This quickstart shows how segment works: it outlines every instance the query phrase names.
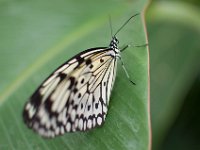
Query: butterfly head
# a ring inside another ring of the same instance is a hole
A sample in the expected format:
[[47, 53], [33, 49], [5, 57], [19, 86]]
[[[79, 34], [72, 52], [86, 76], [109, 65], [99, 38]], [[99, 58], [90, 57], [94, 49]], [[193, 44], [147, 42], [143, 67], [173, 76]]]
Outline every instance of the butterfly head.
[[119, 41], [116, 36], [113, 36], [111, 41], [109, 47], [115, 50], [115, 51], [119, 49], [118, 48]]
[[138, 13], [132, 16], [123, 24], [122, 25], [115, 33], [113, 36], [112, 32], [112, 28], [111, 19], [110, 20], [111, 33], [112, 39], [109, 46], [111, 48], [118, 54], [120, 53], [120, 50], [118, 48], [119, 41], [116, 36], [124, 27], [125, 26], [126, 26], [129, 21], [136, 16], [140, 14]]

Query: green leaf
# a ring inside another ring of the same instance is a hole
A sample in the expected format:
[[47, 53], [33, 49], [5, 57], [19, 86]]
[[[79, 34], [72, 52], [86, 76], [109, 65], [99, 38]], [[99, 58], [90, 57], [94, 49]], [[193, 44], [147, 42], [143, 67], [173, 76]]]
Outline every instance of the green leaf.
[[[200, 11], [196, 6], [180, 1], [163, 1], [161, 2], [156, 2], [150, 6], [147, 14], [149, 37], [149, 46], [151, 50], [150, 55], [151, 59], [151, 110], [152, 120], [153, 142], [153, 149], [186, 149], [190, 147], [189, 149], [197, 149], [198, 142], [194, 144], [195, 140], [199, 141], [199, 138], [195, 138], [194, 134], [190, 134], [187, 138], [187, 132], [199, 133], [192, 127], [192, 122], [184, 122], [179, 129], [171, 132], [183, 132], [179, 135], [172, 137], [168, 133], [179, 115], [184, 103], [185, 98], [196, 78], [198, 78], [200, 70], [199, 69], [200, 63], [199, 59], [200, 53], [200, 47], [199, 43], [200, 35]], [[167, 145], [164, 142], [166, 138], [174, 142], [172, 145]], [[186, 131], [182, 129], [186, 124], [189, 124], [191, 131], [187, 127]], [[192, 100], [190, 97], [190, 103]], [[192, 141], [192, 144], [189, 142]]]
[[[1, 38], [0, 47], [1, 51], [0, 60], [0, 67], [1, 71], [0, 86], [0, 149], [68, 149], [72, 150], [77, 149], [134, 149], [145, 150], [150, 147], [150, 138], [148, 100], [148, 54], [146, 46], [138, 48], [132, 47], [123, 52], [122, 56], [126, 67], [132, 79], [136, 84], [134, 87], [127, 79], [120, 65], [118, 68], [116, 82], [112, 94], [108, 113], [105, 124], [101, 127], [87, 132], [67, 133], [63, 136], [52, 139], [44, 139], [36, 134], [23, 123], [22, 114], [23, 108], [25, 103], [33, 92], [48, 75], [58, 66], [74, 55], [88, 48], [108, 45], [110, 41], [109, 14], [112, 19], [113, 32], [115, 31], [131, 16], [139, 12], [141, 12], [146, 2], [145, 0], [135, 1], [92, 1], [86, 0], [81, 2], [71, 1], [39, 1], [2, 1], [0, 7], [0, 40]], [[141, 45], [146, 43], [145, 38], [144, 25], [142, 22], [142, 14], [132, 20], [118, 35], [121, 47], [127, 44]]]

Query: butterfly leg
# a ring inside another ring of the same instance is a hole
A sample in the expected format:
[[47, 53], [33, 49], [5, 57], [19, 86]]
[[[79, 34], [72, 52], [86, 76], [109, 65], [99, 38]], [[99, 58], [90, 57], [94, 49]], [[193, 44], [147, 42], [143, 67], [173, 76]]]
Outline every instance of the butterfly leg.
[[124, 46], [121, 50], [120, 48], [120, 52], [122, 52], [129, 47], [131, 46], [129, 45]]
[[[122, 56], [118, 56], [119, 59], [121, 63], [123, 69], [128, 79], [132, 84], [136, 85], [130, 78], [130, 77], [126, 68], [125, 67], [124, 63], [121, 57]], [[129, 47], [128, 44], [125, 48]], [[124, 49], [123, 47], [122, 51]]]
[[121, 49], [120, 52], [122, 52], [127, 49], [127, 48], [131, 46], [134, 47], [144, 47], [148, 46], [148, 44], [145, 44], [141, 45], [129, 45], [123, 46], [125, 47]]
[[135, 45], [132, 47], [144, 47], [148, 46], [148, 44], [145, 44], [141, 45]]

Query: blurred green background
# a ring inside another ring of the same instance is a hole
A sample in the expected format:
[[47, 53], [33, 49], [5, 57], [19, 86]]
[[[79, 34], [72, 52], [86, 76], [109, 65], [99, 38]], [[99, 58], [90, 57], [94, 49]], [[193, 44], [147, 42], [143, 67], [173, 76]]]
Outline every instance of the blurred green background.
[[[62, 136], [49, 140], [44, 139], [26, 127], [23, 121], [22, 114], [25, 103], [33, 92], [48, 75], [60, 65], [71, 57], [87, 48], [102, 46], [107, 46], [111, 39], [109, 23], [109, 14], [112, 19], [113, 33], [132, 15], [142, 11], [148, 0], [130, 0], [126, 1], [122, 0], [86, 0], [82, 1], [66, 0], [59, 0], [55, 1], [51, 0], [2, 0], [0, 3], [0, 97], [0, 150], [14, 149], [25, 150], [30, 149], [45, 150], [59, 150], [63, 149], [76, 150], [94, 150], [111, 149], [118, 150], [127, 149], [133, 149], [146, 150], [149, 145], [149, 132], [148, 119], [149, 113], [147, 108], [148, 104], [148, 62], [147, 47], [134, 48], [133, 46], [126, 50], [122, 55], [125, 64], [130, 76], [138, 86], [133, 86], [127, 79], [123, 70], [119, 63], [116, 80], [109, 107], [109, 111], [105, 124], [101, 127], [85, 132], [68, 133]], [[131, 20], [129, 24], [118, 35], [120, 42], [119, 46], [122, 47], [126, 44], [146, 44], [145, 37], [144, 26], [142, 22], [142, 15], [139, 15]]]
[[[150, 88], [151, 100], [152, 142], [153, 150], [200, 150], [200, 82], [200, 0], [152, 0], [146, 12], [146, 19], [150, 52], [150, 60], [151, 90]], [[109, 35], [105, 30], [105, 16], [116, 12], [116, 16], [125, 17], [117, 22], [122, 22], [132, 10], [130, 9], [128, 13], [123, 14], [126, 10], [120, 7], [121, 5], [115, 0], [103, 3], [102, 2], [92, 3], [88, 0], [87, 6], [72, 1], [68, 6], [74, 6], [67, 11], [64, 4], [61, 8], [58, 3], [50, 4], [43, 1], [11, 1], [0, 0], [1, 9], [0, 17], [1, 29], [9, 32], [0, 33], [1, 39], [0, 46], [5, 48], [1, 52], [0, 69], [1, 67], [1, 78], [0, 91], [3, 91], [13, 79], [17, 75], [29, 64], [34, 64], [38, 57], [43, 53], [45, 61], [41, 60], [33, 66], [33, 70], [38, 70], [37, 75], [33, 74], [29, 84], [25, 83], [28, 93], [31, 93], [32, 85], [36, 86], [41, 81], [50, 73], [45, 70], [49, 71], [66, 59], [65, 52], [57, 52], [55, 49], [60, 49], [65, 46], [71, 49], [82, 49], [83, 45], [87, 48], [88, 45], [100, 45], [107, 42]], [[28, 94], [20, 87], [18, 92], [23, 93], [20, 97], [17, 92], [12, 95], [16, 100], [20, 100], [20, 106], [22, 106]], [[37, 65], [51, 59], [52, 58], [59, 53], [63, 53], [61, 57], [56, 56], [56, 60], [51, 60], [52, 66], [46, 66], [41, 69]], [[136, 4], [133, 8], [136, 12], [142, 8], [147, 1], [139, 1], [135, 0]], [[7, 117], [7, 123], [11, 124], [14, 122], [23, 132], [21, 120], [10, 120]], [[9, 106], [8, 109], [13, 115], [16, 111], [21, 113], [21, 108], [14, 108]], [[84, 10], [84, 14], [88, 16], [81, 17], [81, 12], [78, 16], [73, 8], [80, 10]], [[54, 50], [50, 49], [50, 56], [45, 55], [50, 46], [58, 43]], [[139, 38], [135, 37], [136, 43], [143, 42], [143, 33]], [[63, 44], [61, 40], [65, 42], [68, 38], [64, 39], [66, 35], [72, 35], [67, 44]], [[120, 88], [121, 83], [127, 83], [119, 78], [116, 88]], [[61, 144], [65, 143], [65, 139], [61, 138], [61, 143], [58, 139], [55, 143]], [[72, 26], [77, 32], [66, 30], [66, 28]], [[95, 13], [91, 13], [90, 8], [95, 5]], [[13, 145], [25, 144], [16, 140]], [[93, 41], [84, 41], [89, 37], [94, 37]], [[54, 148], [58, 146], [51, 141], [50, 146]], [[15, 136], [22, 136], [22, 139], [26, 139], [27, 135], [12, 135]], [[28, 40], [24, 43], [24, 39], [18, 37], [27, 37], [28, 34]], [[47, 148], [43, 141], [39, 139], [40, 144]], [[77, 145], [72, 139], [69, 144]], [[15, 126], [8, 130], [11, 132], [15, 130]], [[136, 138], [135, 143], [144, 139]], [[31, 74], [30, 70], [25, 70], [26, 74]], [[108, 121], [107, 125], [112, 124], [113, 120]], [[96, 35], [100, 35], [107, 38], [96, 37]], [[83, 135], [82, 141], [88, 137]], [[9, 137], [0, 137], [3, 139], [9, 139]], [[83, 44], [74, 44], [75, 41]], [[106, 12], [101, 12], [103, 7]], [[97, 20], [91, 20], [97, 16]], [[11, 102], [12, 106], [17, 102]], [[141, 34], [136, 30], [134, 33]], [[71, 55], [76, 52], [70, 51]], [[100, 141], [97, 145], [102, 146]], [[135, 25], [137, 29], [140, 24]], [[5, 66], [12, 68], [8, 70]], [[126, 58], [130, 51], [127, 51]], [[142, 142], [135, 146], [142, 145]], [[55, 8], [59, 9], [51, 12]], [[96, 30], [96, 28], [101, 28], [101, 30]], [[134, 53], [139, 53], [135, 49]], [[97, 136], [102, 134], [97, 132]], [[6, 144], [1, 147], [6, 148]], [[128, 40], [124, 39], [122, 43]], [[4, 124], [0, 122], [1, 127]], [[97, 141], [91, 139], [94, 143]], [[71, 136], [76, 139], [75, 135]], [[122, 72], [119, 76], [123, 76]], [[118, 97], [116, 89], [115, 93]], [[32, 141], [39, 140], [37, 138]], [[34, 148], [38, 148], [36, 144]], [[111, 116], [113, 111], [110, 111]], [[133, 76], [135, 74], [133, 69]], [[115, 116], [116, 112], [112, 114]], [[11, 114], [4, 114], [9, 116]], [[13, 61], [7, 60], [8, 58]], [[96, 133], [92, 132], [91, 135]], [[27, 14], [22, 12], [28, 12]], [[71, 21], [65, 21], [66, 19]]]
[[153, 143], [153, 150], [200, 150], [200, 80], [200, 0], [153, 0], [147, 10], [146, 18], [147, 22], [148, 35], [150, 51], [151, 93], [151, 112]]

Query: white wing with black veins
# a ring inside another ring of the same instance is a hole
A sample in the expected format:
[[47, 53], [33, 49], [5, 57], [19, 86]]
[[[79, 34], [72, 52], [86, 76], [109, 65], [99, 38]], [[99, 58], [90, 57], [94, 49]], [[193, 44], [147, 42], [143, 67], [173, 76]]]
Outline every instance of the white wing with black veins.
[[116, 55], [115, 51], [111, 48], [93, 48], [80, 53], [71, 59], [61, 66], [47, 78], [31, 97], [29, 101], [26, 103], [25, 108], [23, 114], [24, 120], [27, 125], [42, 136], [45, 137], [49, 137], [49, 138], [64, 134], [65, 132], [84, 131], [88, 130], [101, 125], [105, 120], [107, 112], [112, 88], [114, 83], [117, 63]]

